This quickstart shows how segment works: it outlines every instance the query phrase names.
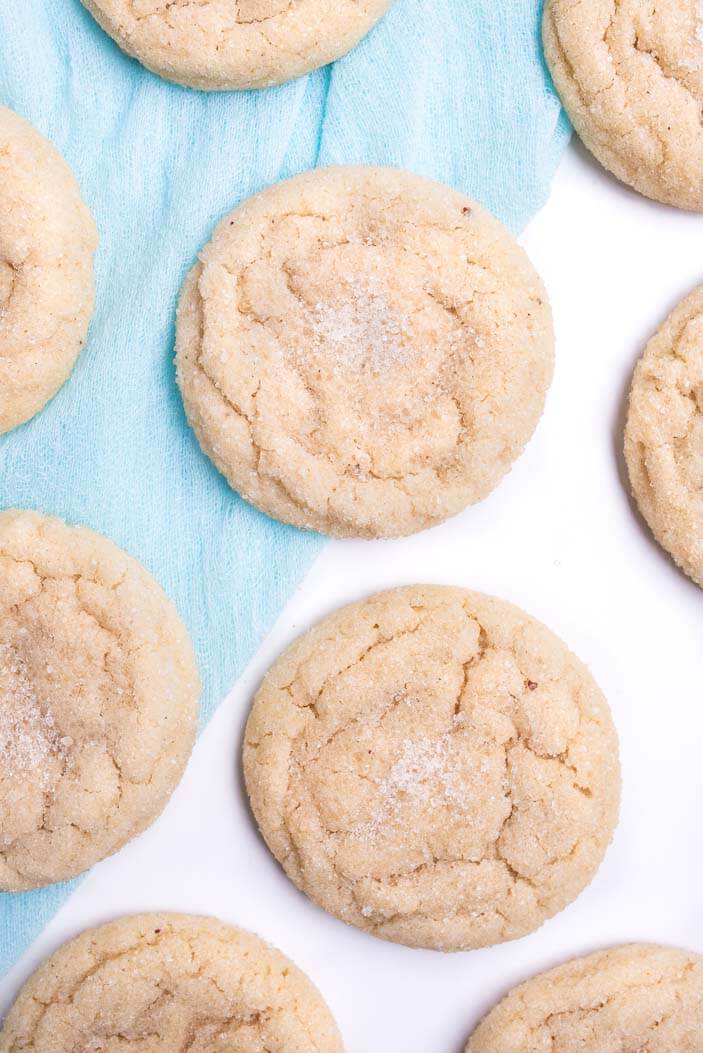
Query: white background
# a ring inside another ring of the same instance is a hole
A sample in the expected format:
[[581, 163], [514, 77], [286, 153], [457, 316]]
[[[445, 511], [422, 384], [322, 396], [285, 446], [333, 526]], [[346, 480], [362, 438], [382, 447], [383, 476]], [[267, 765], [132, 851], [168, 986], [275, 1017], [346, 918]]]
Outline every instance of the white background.
[[[0, 1013], [6, 1011], [25, 977], [63, 941], [83, 929], [124, 913], [156, 909], [209, 913], [259, 933], [291, 956], [318, 984], [338, 1020], [348, 1053], [460, 1053], [477, 1019], [514, 983], [571, 956], [620, 941], [655, 940], [703, 950], [703, 597], [652, 540], [628, 499], [621, 455], [624, 401], [632, 369], [650, 335], [677, 301], [703, 280], [703, 218], [655, 205], [621, 187], [594, 164], [578, 146], [571, 146], [559, 171], [550, 201], [522, 239], [548, 287], [557, 328], [557, 369], [544, 417], [527, 451], [493, 495], [448, 524], [402, 542], [330, 542], [249, 668], [199, 740], [184, 780], [163, 816], [146, 834], [94, 870], [0, 986]], [[447, 955], [386, 944], [324, 915], [293, 888], [259, 839], [247, 808], [239, 771], [239, 745], [251, 696], [266, 668], [292, 637], [335, 607], [381, 588], [419, 581], [459, 584], [496, 594], [520, 605], [552, 627], [590, 667], [609, 699], [621, 738], [624, 784], [621, 823], [602, 869], [578, 901], [529, 938], [484, 951]]]

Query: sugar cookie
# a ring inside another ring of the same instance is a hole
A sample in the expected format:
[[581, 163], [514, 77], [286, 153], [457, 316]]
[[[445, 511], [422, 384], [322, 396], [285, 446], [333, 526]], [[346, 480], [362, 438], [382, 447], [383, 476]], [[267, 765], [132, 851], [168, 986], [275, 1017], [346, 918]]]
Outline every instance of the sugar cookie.
[[334, 916], [380, 937], [408, 945], [448, 951], [475, 948], [523, 936], [571, 902], [591, 880], [612, 837], [619, 801], [618, 745], [608, 706], [587, 670], [548, 629], [506, 602], [458, 589], [421, 585], [380, 594], [335, 613], [295, 643], [273, 666], [259, 691], [245, 730], [244, 771], [253, 810], [268, 846], [297, 886]]
[[678, 306], [647, 347], [635, 371], [630, 395], [625, 437], [625, 452], [632, 488], [641, 512], [658, 541], [697, 584], [703, 588], [703, 289], [702, 285]]
[[193, 743], [199, 682], [192, 647], [184, 627], [169, 600], [142, 566], [106, 539], [82, 527], [70, 527], [59, 520], [26, 511], [0, 512], [0, 890], [23, 890], [72, 877], [113, 852], [148, 826], [161, 812], [181, 775]]
[[186, 411], [204, 450], [238, 493], [276, 519], [337, 536], [381, 537], [406, 535], [440, 522], [490, 493], [521, 451], [539, 421], [552, 371], [553, 333], [544, 289], [522, 250], [498, 222], [460, 193], [406, 172], [372, 167], [336, 167], [304, 174], [251, 198], [223, 221], [184, 284], [178, 316], [177, 369]]
[[646, 196], [682, 208], [703, 212], [703, 9], [697, 0], [596, 0], [547, 0], [543, 26], [546, 57], [557, 89], [580, 138], [597, 159], [618, 178]]
[[78, 186], [67, 164], [50, 143], [13, 111], [0, 106], [0, 434], [30, 419], [53, 397], [67, 378], [84, 343], [93, 306], [93, 282], [92, 257], [98, 241], [91, 214], [80, 199]]
[[483, 1021], [469, 1042], [465, 1053], [573, 1053], [703, 1053], [703, 959], [693, 953], [651, 945], [627, 945], [578, 959], [534, 978], [513, 990]]
[[338, 1030], [321, 996], [306, 976], [283, 955], [257, 937], [210, 918], [170, 914], [153, 914], [125, 918], [86, 932], [63, 946], [32, 976], [21, 991], [0, 1033], [0, 1053], [49, 1053], [75, 1053], [79, 1050], [167, 1053], [188, 1049], [189, 1053], [264, 1053], [343, 1053]]
[[365, 36], [390, 5], [390, 0], [208, 0], [82, 0], [87, 9], [123, 50], [161, 77], [195, 88], [209, 90], [261, 88], [291, 80], [343, 56]]

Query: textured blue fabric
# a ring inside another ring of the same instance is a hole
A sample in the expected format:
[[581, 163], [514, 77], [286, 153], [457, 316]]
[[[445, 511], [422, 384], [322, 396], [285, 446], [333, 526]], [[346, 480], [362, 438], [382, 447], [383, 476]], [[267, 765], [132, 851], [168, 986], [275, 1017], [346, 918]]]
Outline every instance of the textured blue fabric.
[[[219, 217], [264, 184], [320, 164], [366, 162], [405, 166], [469, 192], [517, 231], [542, 204], [569, 131], [544, 71], [538, 41], [539, 0], [399, 0], [366, 40], [346, 59], [291, 84], [264, 92], [205, 94], [167, 84], [124, 56], [75, 0], [0, 0], [0, 102], [17, 110], [54, 142], [73, 168], [100, 230], [101, 244], [96, 260], [97, 302], [87, 346], [63, 391], [33, 421], [0, 439], [0, 505], [36, 508], [96, 527], [143, 561], [174, 599], [195, 640], [204, 681], [203, 720], [207, 718], [245, 664], [319, 548], [320, 539], [277, 524], [254, 511], [233, 494], [200, 451], [184, 419], [173, 370], [174, 312], [180, 283]], [[15, 960], [73, 888], [76, 882], [28, 894], [0, 896], [0, 975]]]

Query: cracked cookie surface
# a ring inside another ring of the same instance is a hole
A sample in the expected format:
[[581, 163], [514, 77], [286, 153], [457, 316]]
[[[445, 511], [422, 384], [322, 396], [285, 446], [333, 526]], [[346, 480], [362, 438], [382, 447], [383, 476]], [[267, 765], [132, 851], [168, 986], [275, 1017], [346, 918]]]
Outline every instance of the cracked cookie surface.
[[582, 1053], [703, 1053], [703, 958], [687, 951], [651, 945], [626, 945], [578, 959], [543, 974], [514, 989], [484, 1020], [468, 1043], [466, 1053], [570, 1053], [578, 1049]]
[[98, 241], [95, 226], [68, 165], [49, 142], [16, 113], [0, 105], [0, 435], [32, 418], [55, 394], [68, 377], [84, 343], [93, 306], [93, 255]]
[[597, 159], [618, 178], [650, 198], [690, 210], [703, 211], [703, 9], [697, 0], [547, 0], [543, 27], [545, 54], [559, 95], [580, 138]]
[[192, 646], [179, 616], [157, 584], [137, 562], [100, 535], [30, 511], [0, 512], [0, 890], [18, 891], [73, 877], [117, 849], [148, 826], [162, 810], [180, 778], [193, 744], [199, 686]]
[[278, 951], [251, 934], [209, 918], [170, 914], [154, 914], [126, 918], [88, 931], [63, 946], [26, 982], [0, 1033], [0, 1053], [114, 1053], [130, 1050], [141, 1053], [210, 1053], [214, 1050], [230, 1053], [344, 1053], [337, 1028], [321, 996], [306, 976]]
[[333, 915], [377, 936], [405, 944], [448, 951], [485, 946], [524, 935], [570, 903], [589, 882], [600, 863], [616, 823], [619, 798], [618, 745], [608, 706], [588, 671], [549, 630], [513, 606], [493, 598], [447, 587], [421, 586], [385, 592], [333, 614], [300, 639], [274, 664], [261, 686], [246, 727], [243, 768], [254, 814], [270, 849], [299, 888]]
[[677, 307], [647, 347], [634, 373], [625, 432], [625, 455], [632, 487], [638, 506], [656, 538], [695, 583], [703, 588], [703, 289], [701, 285]]
[[338, 167], [306, 173], [249, 199], [222, 222], [186, 280], [178, 309], [177, 374], [187, 413], [202, 447], [237, 492], [274, 518], [337, 536], [404, 536], [442, 521], [490, 493], [518, 456], [539, 421], [552, 372], [553, 332], [545, 291], [524, 253], [497, 221], [461, 194], [406, 172], [372, 167]]
[[82, 0], [83, 4], [122, 49], [163, 78], [203, 90], [261, 88], [291, 80], [341, 57], [355, 46], [385, 12], [393, 0]]

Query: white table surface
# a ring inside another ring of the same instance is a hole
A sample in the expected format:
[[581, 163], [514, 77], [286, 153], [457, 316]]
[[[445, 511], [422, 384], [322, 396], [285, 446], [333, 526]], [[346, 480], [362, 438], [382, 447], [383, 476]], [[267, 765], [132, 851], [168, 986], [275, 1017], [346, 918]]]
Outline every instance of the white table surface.
[[[146, 834], [94, 870], [0, 985], [0, 1014], [6, 1010], [26, 976], [63, 941], [83, 929], [124, 913], [158, 909], [210, 913], [259, 933], [293, 958], [319, 986], [338, 1020], [348, 1053], [459, 1053], [479, 1017], [512, 985], [569, 957], [620, 941], [651, 940], [703, 948], [703, 593], [687, 580], [653, 541], [628, 500], [621, 456], [624, 400], [632, 369], [647, 339], [676, 302], [703, 278], [703, 218], [661, 207], [635, 195], [601, 172], [577, 145], [569, 148], [548, 203], [522, 239], [546, 282], [555, 312], [558, 366], [543, 420], [527, 451], [492, 496], [449, 523], [408, 540], [375, 543], [333, 542], [328, 545], [250, 666], [199, 741], [185, 776], [164, 815]], [[486, 591], [516, 602], [548, 624], [586, 661], [610, 700], [621, 739], [624, 785], [621, 822], [603, 867], [581, 898], [532, 936], [488, 950], [451, 955], [411, 950], [374, 939], [336, 921], [311, 904], [288, 882], [258, 836], [247, 808], [239, 771], [239, 745], [251, 695], [270, 662], [293, 637], [335, 607], [384, 587], [417, 581], [451, 583]]]

